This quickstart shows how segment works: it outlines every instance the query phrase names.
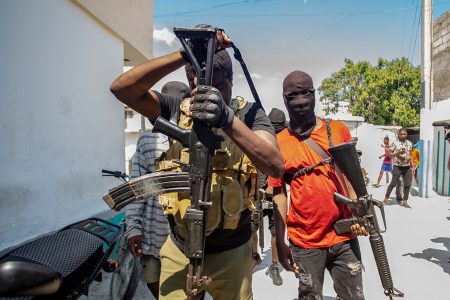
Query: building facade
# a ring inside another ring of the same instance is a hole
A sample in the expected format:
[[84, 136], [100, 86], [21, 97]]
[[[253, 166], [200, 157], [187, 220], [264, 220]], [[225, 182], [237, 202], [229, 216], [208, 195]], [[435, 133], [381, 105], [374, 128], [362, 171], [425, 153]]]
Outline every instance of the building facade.
[[6, 248], [51, 231], [108, 209], [102, 199], [103, 193], [119, 183], [109, 177], [101, 178], [101, 169], [124, 170], [124, 106], [108, 91], [112, 80], [123, 71], [124, 64], [134, 65], [152, 56], [152, 26], [153, 4], [152, 0], [45, 0], [39, 1], [13, 0], [0, 2], [0, 54], [4, 58], [0, 72], [1, 89], [0, 132], [0, 251]]
[[432, 101], [429, 103], [422, 103], [420, 132], [421, 144], [421, 165], [423, 169], [419, 172], [420, 177], [419, 194], [424, 197], [431, 197], [431, 189], [441, 194], [449, 195], [448, 187], [443, 189], [443, 182], [449, 184], [449, 178], [448, 170], [442, 168], [442, 163], [446, 163], [448, 159], [443, 152], [448, 147], [443, 142], [442, 137], [445, 129], [441, 126], [433, 126], [433, 123], [438, 123], [449, 119], [450, 113], [450, 11], [448, 11], [433, 21], [432, 68]]

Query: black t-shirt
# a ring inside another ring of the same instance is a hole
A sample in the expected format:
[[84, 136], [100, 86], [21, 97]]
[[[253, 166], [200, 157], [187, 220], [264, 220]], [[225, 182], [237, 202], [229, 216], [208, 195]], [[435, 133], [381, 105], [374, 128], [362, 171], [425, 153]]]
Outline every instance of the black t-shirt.
[[[236, 229], [232, 230], [219, 228], [213, 231], [206, 239], [205, 251], [208, 253], [219, 252], [229, 250], [237, 247], [247, 242], [250, 238], [252, 233], [251, 226], [251, 212], [247, 209], [242, 212]], [[247, 103], [247, 105], [237, 113], [237, 117], [249, 127], [253, 131], [263, 130], [268, 132], [275, 136], [275, 133], [268, 117], [260, 106], [254, 103]], [[173, 123], [177, 124], [180, 113], [180, 106], [182, 99], [154, 91], [158, 97], [161, 110], [161, 117], [165, 118]], [[177, 230], [173, 226], [175, 222], [171, 222], [172, 232], [176, 235]], [[175, 237], [180, 240], [180, 237]]]

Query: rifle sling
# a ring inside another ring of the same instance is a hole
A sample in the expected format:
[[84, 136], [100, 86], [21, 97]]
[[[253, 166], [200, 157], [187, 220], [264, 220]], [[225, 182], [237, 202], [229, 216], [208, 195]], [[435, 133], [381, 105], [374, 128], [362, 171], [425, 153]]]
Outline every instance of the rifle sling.
[[[315, 152], [322, 158], [322, 162], [319, 163], [313, 166], [302, 168], [297, 171], [292, 175], [285, 173], [285, 181], [289, 184], [296, 178], [307, 173], [307, 171], [312, 171], [316, 167], [322, 165], [326, 163], [330, 163], [335, 170], [340, 181], [346, 193], [348, 194], [348, 189], [342, 173], [339, 167], [331, 160], [331, 163], [329, 162], [331, 158], [329, 154], [321, 147], [309, 136], [308, 138], [304, 139], [299, 139], [305, 142], [308, 147]], [[325, 119], [326, 126], [327, 130], [327, 134], [329, 142], [329, 146], [333, 147], [331, 132], [330, 119]], [[297, 133], [293, 130], [289, 128], [290, 131], [294, 133], [298, 138], [300, 138]]]

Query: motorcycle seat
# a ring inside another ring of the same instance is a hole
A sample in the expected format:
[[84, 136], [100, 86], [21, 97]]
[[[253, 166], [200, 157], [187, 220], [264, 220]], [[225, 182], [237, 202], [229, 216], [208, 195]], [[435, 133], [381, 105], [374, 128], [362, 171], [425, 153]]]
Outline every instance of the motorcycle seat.
[[[67, 228], [50, 235], [45, 236], [27, 243], [13, 250], [0, 258], [0, 265], [9, 262], [28, 262], [44, 266], [62, 275], [62, 282], [60, 287], [56, 293], [47, 296], [50, 299], [56, 299], [63, 298], [75, 290], [80, 283], [91, 275], [102, 259], [103, 255], [103, 247], [102, 240], [98, 237], [86, 231], [73, 228]], [[30, 274], [25, 273], [21, 275], [30, 282]], [[22, 297], [19, 299], [38, 299], [34, 297]], [[20, 280], [15, 280], [16, 283], [25, 282]], [[13, 290], [18, 287], [10, 286]], [[41, 295], [36, 297], [43, 299]], [[1, 299], [12, 299], [10, 298], [0, 298]], [[38, 275], [35, 279], [38, 280]]]

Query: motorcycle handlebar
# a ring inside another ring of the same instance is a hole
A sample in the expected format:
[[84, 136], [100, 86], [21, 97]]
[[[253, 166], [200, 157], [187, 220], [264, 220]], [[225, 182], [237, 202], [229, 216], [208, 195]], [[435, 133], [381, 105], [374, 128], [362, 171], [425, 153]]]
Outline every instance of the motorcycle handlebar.
[[122, 172], [118, 171], [114, 171], [103, 169], [102, 170], [102, 175], [105, 176], [113, 176], [117, 178], [120, 178], [124, 179], [128, 178], [128, 175]]

